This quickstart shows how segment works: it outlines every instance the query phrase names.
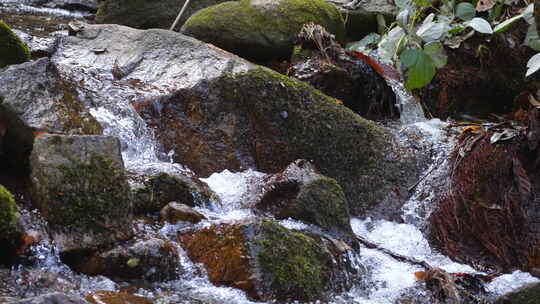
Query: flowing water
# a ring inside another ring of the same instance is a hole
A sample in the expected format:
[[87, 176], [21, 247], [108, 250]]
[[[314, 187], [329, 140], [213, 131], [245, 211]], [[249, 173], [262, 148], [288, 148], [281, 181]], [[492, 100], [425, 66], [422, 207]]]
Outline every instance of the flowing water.
[[[410, 199], [403, 206], [401, 212], [402, 221], [396, 222], [366, 218], [352, 218], [351, 223], [354, 233], [380, 246], [405, 256], [424, 261], [451, 272], [476, 273], [470, 266], [457, 263], [431, 248], [424, 234], [436, 189], [447, 182], [448, 165], [446, 159], [454, 143], [452, 131], [444, 121], [425, 119], [420, 107], [399, 83], [390, 83], [400, 100], [401, 122], [392, 128], [392, 132], [400, 137], [403, 142], [414, 141], [428, 157], [429, 163], [420, 182], [415, 187]], [[9, 279], [5, 287], [0, 286], [0, 303], [3, 296], [27, 297], [53, 291], [84, 295], [99, 290], [117, 290], [134, 287], [126, 283], [117, 283], [103, 276], [91, 277], [73, 272], [60, 260], [56, 246], [45, 236], [40, 243], [32, 248], [34, 261], [30, 266], [17, 266], [10, 270]], [[422, 268], [399, 261], [375, 249], [361, 248], [360, 254], [350, 257], [361, 274], [351, 291], [335, 296], [333, 303], [391, 303], [405, 295], [422, 297], [426, 292], [421, 283], [416, 281], [414, 274]], [[129, 103], [121, 105], [117, 102], [95, 108], [90, 111], [103, 126], [106, 134], [117, 136], [122, 144], [122, 155], [127, 168], [134, 171], [160, 171], [190, 173], [189, 169], [169, 161], [174, 151], [160, 151], [152, 133]], [[201, 266], [191, 262], [180, 246], [176, 245], [179, 251], [182, 271], [178, 280], [138, 286], [135, 293], [152, 299], [158, 303], [213, 303], [246, 304], [253, 303], [238, 289], [212, 286]], [[245, 203], [251, 200], [255, 188], [266, 174], [252, 170], [234, 173], [226, 170], [213, 174], [204, 180], [220, 197], [222, 203], [196, 209], [209, 219], [196, 225], [203, 227], [220, 222], [231, 222], [255, 216]], [[524, 285], [538, 280], [527, 273], [516, 272], [500, 276], [486, 286], [495, 297]], [[136, 231], [145, 235], [155, 235], [174, 241], [178, 231], [184, 228], [183, 224], [159, 226], [136, 222]], [[79, 18], [81, 14], [54, 10], [32, 8], [12, 0], [0, 0], [0, 9], [12, 6], [24, 12], [35, 10], [53, 15], [63, 15]], [[37, 230], [45, 231], [45, 223], [36, 212], [23, 211], [23, 215], [34, 222]], [[310, 225], [294, 220], [281, 220], [281, 224], [290, 229], [311, 229]]]

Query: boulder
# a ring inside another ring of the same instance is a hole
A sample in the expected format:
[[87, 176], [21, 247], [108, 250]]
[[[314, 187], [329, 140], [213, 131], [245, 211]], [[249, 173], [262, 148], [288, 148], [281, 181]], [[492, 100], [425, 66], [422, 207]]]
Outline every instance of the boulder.
[[260, 212], [272, 214], [277, 219], [284, 219], [291, 218], [319, 226], [324, 230], [341, 237], [353, 236], [350, 220], [348, 203], [342, 189], [335, 180], [321, 175], [312, 164], [305, 160], [297, 160], [281, 172], [265, 177], [264, 185], [255, 206]]
[[207, 206], [213, 201], [220, 201], [217, 197], [206, 184], [195, 177], [187, 174], [176, 174], [164, 172], [151, 172], [147, 174], [136, 174], [132, 173], [128, 175], [128, 180], [130, 184], [132, 194], [134, 213], [141, 214], [151, 212], [157, 212], [166, 206], [169, 202], [173, 201], [190, 206]]
[[223, 3], [201, 10], [189, 18], [182, 28], [181, 32], [217, 46], [248, 59], [258, 62], [268, 61], [276, 59], [288, 59], [292, 52], [294, 41], [303, 24], [314, 22], [323, 26], [331, 33], [335, 35], [338, 41], [344, 41], [345, 31], [343, 19], [335, 6], [322, 0], [303, 1], [299, 0], [243, 0]]
[[289, 75], [310, 84], [324, 93], [341, 101], [346, 106], [366, 119], [377, 120], [399, 118], [399, 112], [396, 102], [396, 97], [392, 89], [385, 80], [385, 68], [373, 59], [359, 52], [347, 51], [340, 46], [335, 40], [323, 27], [313, 24], [305, 24], [299, 34], [291, 61], [291, 65], [288, 70]]
[[[269, 173], [279, 172], [296, 159], [309, 159], [324, 175], [334, 179], [341, 185], [349, 201], [352, 214], [361, 214], [372, 205], [385, 202], [388, 198], [402, 200], [407, 194], [407, 187], [416, 181], [416, 167], [396, 143], [393, 135], [374, 123], [364, 119], [326, 95], [306, 84], [250, 63], [233, 55], [181, 34], [162, 30], [142, 31], [115, 25], [87, 25], [75, 36], [63, 38], [51, 60], [69, 83], [85, 83], [78, 91], [97, 107], [98, 120], [103, 120], [108, 124], [119, 124], [117, 130], [124, 130], [122, 122], [126, 120], [133, 124], [139, 124], [140, 116], [155, 133], [155, 138], [169, 154], [171, 161], [183, 164], [193, 170], [197, 175], [205, 177], [225, 169], [237, 171], [250, 168]], [[118, 135], [123, 143], [137, 139], [138, 134]], [[117, 104], [126, 101], [131, 102], [122, 107]], [[106, 52], [93, 52], [97, 48]]]
[[171, 280], [177, 278], [180, 272], [180, 265], [178, 249], [169, 241], [158, 238], [151, 237], [143, 240], [135, 240], [131, 241], [127, 244], [120, 245], [110, 250], [99, 253], [86, 257], [69, 261], [71, 267], [78, 271], [92, 276], [99, 275], [104, 275], [112, 278], [126, 280], [139, 280], [160, 281]]
[[175, 202], [171, 202], [165, 206], [160, 212], [160, 217], [162, 221], [166, 221], [174, 224], [180, 221], [186, 222], [197, 223], [204, 219], [206, 219], [205, 216], [193, 209], [186, 205]]
[[14, 32], [10, 28], [7, 24], [0, 20], [0, 69], [4, 67], [9, 65], [22, 63], [26, 61], [30, 60], [30, 52], [28, 48]]
[[331, 293], [346, 290], [351, 287], [350, 276], [353, 269], [347, 256], [352, 249], [340, 241], [305, 232], [291, 231], [272, 221], [264, 220], [232, 224], [218, 224], [202, 230], [180, 236], [180, 240], [189, 257], [195, 262], [204, 264], [211, 282], [219, 286], [228, 286], [242, 289], [252, 298], [259, 301], [276, 301], [280, 303], [289, 303], [295, 301], [325, 301]]
[[32, 199], [50, 225], [53, 238], [63, 252], [90, 250], [109, 245], [118, 240], [129, 238], [132, 234], [132, 210], [128, 185], [126, 181], [118, 140], [109, 136], [92, 136], [42, 135], [36, 138], [33, 151], [30, 158], [31, 168]]
[[[127, 26], [140, 29], [156, 28], [169, 29], [173, 23], [184, 4], [186, 0], [155, 0], [151, 1], [143, 0], [102, 0], [96, 16], [96, 22], [101, 23], [126, 25]], [[230, 0], [198, 0], [196, 1], [190, 1], [178, 23], [178, 27], [182, 26], [187, 19], [196, 12], [201, 9]]]

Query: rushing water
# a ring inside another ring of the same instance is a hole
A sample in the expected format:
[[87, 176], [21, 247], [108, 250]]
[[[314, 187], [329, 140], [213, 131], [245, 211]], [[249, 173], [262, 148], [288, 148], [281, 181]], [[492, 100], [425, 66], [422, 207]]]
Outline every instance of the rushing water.
[[[403, 88], [400, 83], [390, 83], [400, 102], [401, 123], [391, 131], [405, 141], [412, 136], [420, 138], [422, 147], [429, 155], [429, 163], [421, 180], [415, 187], [410, 199], [402, 206], [400, 223], [368, 218], [352, 218], [351, 223], [354, 233], [380, 246], [405, 256], [424, 261], [451, 272], [477, 273], [472, 267], [454, 262], [431, 247], [423, 234], [435, 195], [434, 189], [447, 181], [448, 164], [446, 160], [454, 142], [452, 133], [447, 123], [437, 120], [426, 120], [419, 105]], [[59, 249], [45, 236], [39, 244], [33, 247], [33, 256], [36, 260], [33, 266], [19, 266], [12, 269], [10, 275], [12, 279], [4, 291], [0, 287], [0, 303], [2, 292], [9, 296], [26, 297], [53, 291], [84, 295], [97, 290], [118, 290], [129, 286], [125, 283], [116, 283], [103, 276], [91, 277], [75, 273], [62, 263], [58, 255]], [[152, 133], [129, 103], [115, 100], [91, 110], [92, 115], [103, 125], [105, 134], [117, 136], [122, 142], [122, 155], [128, 169], [141, 172], [158, 171], [189, 173], [189, 169], [169, 161], [174, 151], [160, 151]], [[414, 274], [422, 268], [399, 261], [375, 249], [361, 248], [360, 254], [350, 257], [362, 275], [350, 291], [335, 296], [334, 303], [392, 303], [403, 295], [421, 295], [425, 291], [420, 283], [416, 281]], [[159, 303], [216, 303], [245, 304], [256, 303], [249, 300], [244, 293], [236, 289], [212, 286], [202, 266], [192, 263], [177, 243], [182, 272], [178, 280], [138, 287], [136, 294], [150, 298]], [[252, 170], [234, 173], [226, 170], [202, 179], [221, 197], [221, 204], [197, 208], [209, 219], [196, 225], [203, 227], [220, 222], [231, 222], [255, 216], [246, 204], [253, 199], [254, 189], [266, 174]], [[497, 277], [486, 287], [494, 296], [503, 294], [527, 283], [539, 281], [527, 273], [515, 272]], [[156, 226], [137, 221], [135, 230], [148, 236], [156, 235], [174, 241], [178, 231], [184, 228], [183, 224]], [[19, 12], [31, 13], [36, 11], [53, 15], [65, 14], [76, 17], [80, 14], [56, 10], [32, 8], [13, 0], [0, 0], [0, 6], [16, 6]], [[280, 224], [290, 229], [310, 229], [310, 225], [294, 220], [281, 220]], [[24, 215], [34, 221], [38, 230], [45, 230], [45, 224], [35, 212], [28, 212]]]

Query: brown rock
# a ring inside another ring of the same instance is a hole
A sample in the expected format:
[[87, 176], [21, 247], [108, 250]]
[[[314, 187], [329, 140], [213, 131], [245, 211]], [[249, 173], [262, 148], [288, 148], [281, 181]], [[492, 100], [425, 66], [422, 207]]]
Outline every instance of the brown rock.
[[171, 202], [165, 206], [160, 212], [161, 220], [169, 222], [174, 224], [180, 221], [195, 223], [197, 223], [204, 219], [206, 219], [205, 216], [198, 212], [192, 208], [186, 205], [175, 202]]

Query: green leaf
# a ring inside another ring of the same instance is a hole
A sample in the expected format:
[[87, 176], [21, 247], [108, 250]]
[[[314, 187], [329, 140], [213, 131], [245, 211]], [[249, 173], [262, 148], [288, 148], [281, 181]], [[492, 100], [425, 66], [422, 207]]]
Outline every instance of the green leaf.
[[523, 17], [529, 25], [534, 23], [534, 3], [530, 3], [523, 12]]
[[417, 88], [420, 88], [430, 83], [435, 75], [436, 71], [435, 66], [430, 56], [425, 53], [421, 50], [417, 49], [407, 49], [401, 54], [400, 59], [404, 66], [408, 68], [406, 81], [405, 86], [410, 90]]
[[455, 11], [456, 16], [464, 21], [468, 21], [474, 18], [476, 14], [476, 10], [474, 6], [471, 3], [467, 2], [460, 2], [456, 7], [456, 13]]
[[493, 29], [493, 33], [501, 33], [505, 31], [515, 22], [523, 17], [523, 14], [520, 14], [510, 18], [499, 24]]
[[527, 68], [526, 77], [527, 77], [536, 72], [540, 69], [540, 53], [539, 53], [531, 57], [527, 63]]
[[465, 23], [467, 26], [472, 28], [478, 32], [485, 34], [491, 34], [494, 32], [493, 31], [490, 24], [486, 20], [482, 18], [477, 17]]
[[383, 62], [391, 63], [395, 53], [397, 53], [398, 45], [402, 38], [405, 37], [405, 33], [401, 27], [397, 26], [385, 34], [382, 38], [378, 45], [378, 52]]
[[448, 59], [443, 47], [442, 43], [438, 42], [430, 42], [424, 46], [424, 52], [431, 57], [436, 68], [440, 68], [444, 67], [447, 63]]
[[432, 3], [431, 0], [413, 0], [415, 4], [419, 7], [427, 7], [431, 6]]

